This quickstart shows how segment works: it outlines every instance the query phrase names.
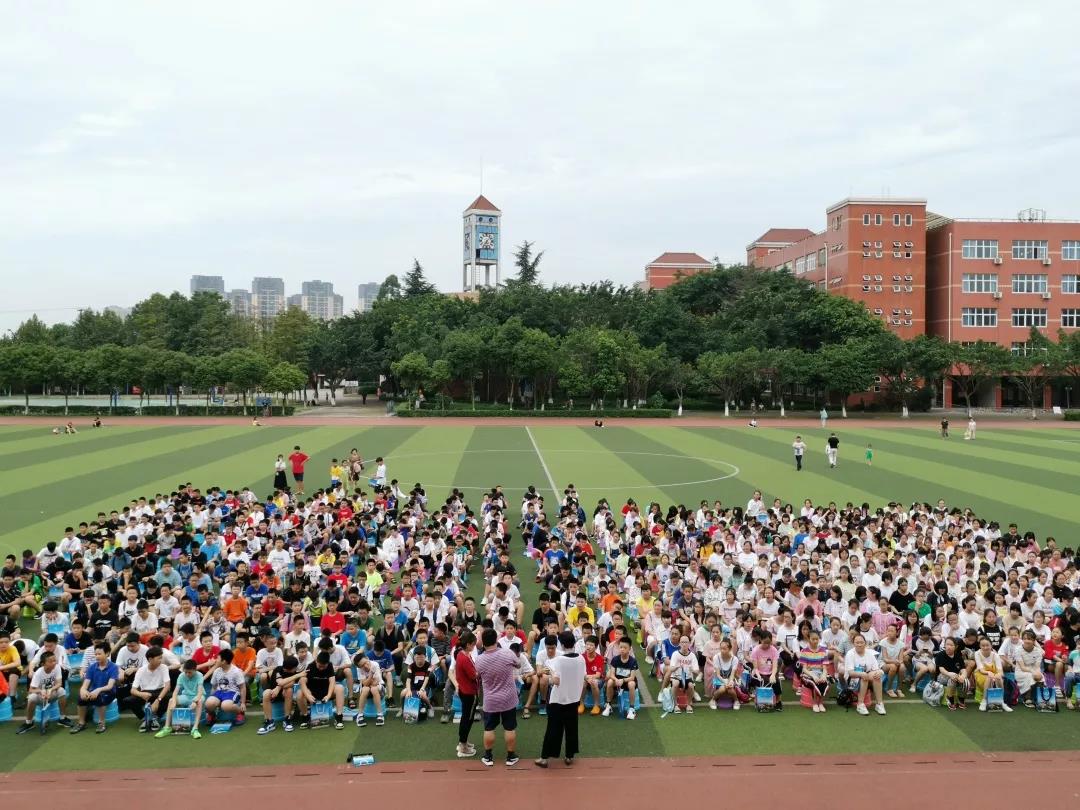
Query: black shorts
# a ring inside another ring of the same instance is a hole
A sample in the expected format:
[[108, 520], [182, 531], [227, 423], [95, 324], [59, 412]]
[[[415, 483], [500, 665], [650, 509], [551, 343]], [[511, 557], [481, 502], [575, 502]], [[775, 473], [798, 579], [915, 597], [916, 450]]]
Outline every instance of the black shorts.
[[493, 731], [501, 725], [505, 731], [512, 731], [516, 730], [517, 724], [516, 708], [500, 712], [483, 712], [484, 731]]
[[293, 473], [294, 480], [298, 482], [302, 482], [304, 479], [304, 474], [305, 473], [302, 472], [298, 473]]

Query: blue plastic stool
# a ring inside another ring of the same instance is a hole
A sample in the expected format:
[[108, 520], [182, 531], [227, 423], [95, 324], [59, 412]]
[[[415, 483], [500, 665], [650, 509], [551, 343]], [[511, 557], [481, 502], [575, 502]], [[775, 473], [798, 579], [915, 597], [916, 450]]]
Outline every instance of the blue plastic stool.
[[271, 715], [270, 719], [275, 722], [283, 722], [285, 719], [285, 706], [283, 701], [271, 701]]
[[107, 705], [105, 713], [105, 719], [106, 723], [113, 723], [120, 719], [120, 710], [118, 701], [114, 700]]
[[11, 699], [5, 696], [3, 699], [0, 699], [0, 722], [9, 721], [13, 718], [13, 708]]
[[46, 705], [43, 718], [42, 705], [36, 706], [34, 716], [34, 723], [41, 723], [43, 719], [47, 721], [56, 721], [60, 719], [60, 709], [58, 701], [54, 700]]
[[[629, 695], [628, 691], [623, 690], [619, 692], [618, 703], [618, 714], [625, 717], [630, 707]], [[641, 708], [641, 698], [640, 691], [636, 691], [635, 694], [634, 710], [637, 711]]]
[[[591, 710], [593, 708], [594, 702], [591, 689], [586, 688], [583, 699], [583, 704], [587, 710]], [[602, 707], [606, 705], [606, 690], [602, 687], [600, 690], [600, 706]]]

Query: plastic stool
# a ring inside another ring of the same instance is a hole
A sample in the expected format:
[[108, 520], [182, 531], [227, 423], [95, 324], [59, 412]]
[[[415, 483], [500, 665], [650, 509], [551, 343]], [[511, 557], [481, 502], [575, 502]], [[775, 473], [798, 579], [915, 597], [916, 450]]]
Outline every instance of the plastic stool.
[[55, 721], [60, 719], [60, 709], [58, 701], [54, 700], [47, 704], [45, 709], [43, 718], [43, 711], [41, 705], [36, 706], [34, 714], [34, 723], [41, 723], [43, 719], [49, 721]]
[[106, 706], [105, 715], [105, 719], [106, 723], [113, 723], [120, 719], [120, 710], [118, 701], [114, 700]]
[[0, 722], [5, 721], [10, 721], [13, 717], [13, 708], [11, 699], [5, 696], [4, 698], [0, 699]]

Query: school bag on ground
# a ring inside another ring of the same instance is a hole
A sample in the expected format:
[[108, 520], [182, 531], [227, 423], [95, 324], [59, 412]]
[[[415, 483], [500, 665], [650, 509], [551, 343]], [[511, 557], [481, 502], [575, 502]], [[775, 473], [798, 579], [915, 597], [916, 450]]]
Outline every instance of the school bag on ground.
[[1055, 690], [1053, 687], [1043, 685], [1033, 687], [1035, 707], [1037, 711], [1041, 712], [1054, 713], [1058, 711], [1058, 705]]
[[675, 701], [673, 691], [670, 687], [665, 687], [658, 695], [658, 701], [661, 707], [663, 714], [668, 714], [674, 711], [675, 705]]
[[930, 680], [924, 687], [922, 693], [922, 700], [932, 707], [940, 707], [942, 698], [944, 695], [945, 689], [944, 685], [935, 680]]

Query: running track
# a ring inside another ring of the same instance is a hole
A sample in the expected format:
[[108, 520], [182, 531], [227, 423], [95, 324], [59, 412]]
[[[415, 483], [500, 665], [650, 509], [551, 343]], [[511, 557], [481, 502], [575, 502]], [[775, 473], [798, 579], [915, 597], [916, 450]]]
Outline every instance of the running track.
[[490, 770], [476, 760], [394, 763], [355, 768], [346, 765], [181, 769], [155, 771], [23, 772], [0, 775], [0, 795], [5, 810], [51, 807], [149, 807], [155, 810], [191, 809], [201, 799], [222, 807], [330, 807], [350, 798], [358, 801], [409, 802], [418, 795], [440, 807], [463, 808], [496, 797], [499, 808], [518, 810], [584, 807], [602, 798], [624, 810], [665, 807], [675, 799], [686, 807], [788, 805], [804, 810], [839, 810], [850, 807], [899, 808], [944, 803], [981, 810], [1015, 809], [1035, 800], [1040, 807], [1080, 807], [1080, 752], [1025, 753], [770, 757], [581, 759], [570, 770], [554, 759], [548, 771], [538, 770], [529, 759], [508, 770], [500, 761]]

